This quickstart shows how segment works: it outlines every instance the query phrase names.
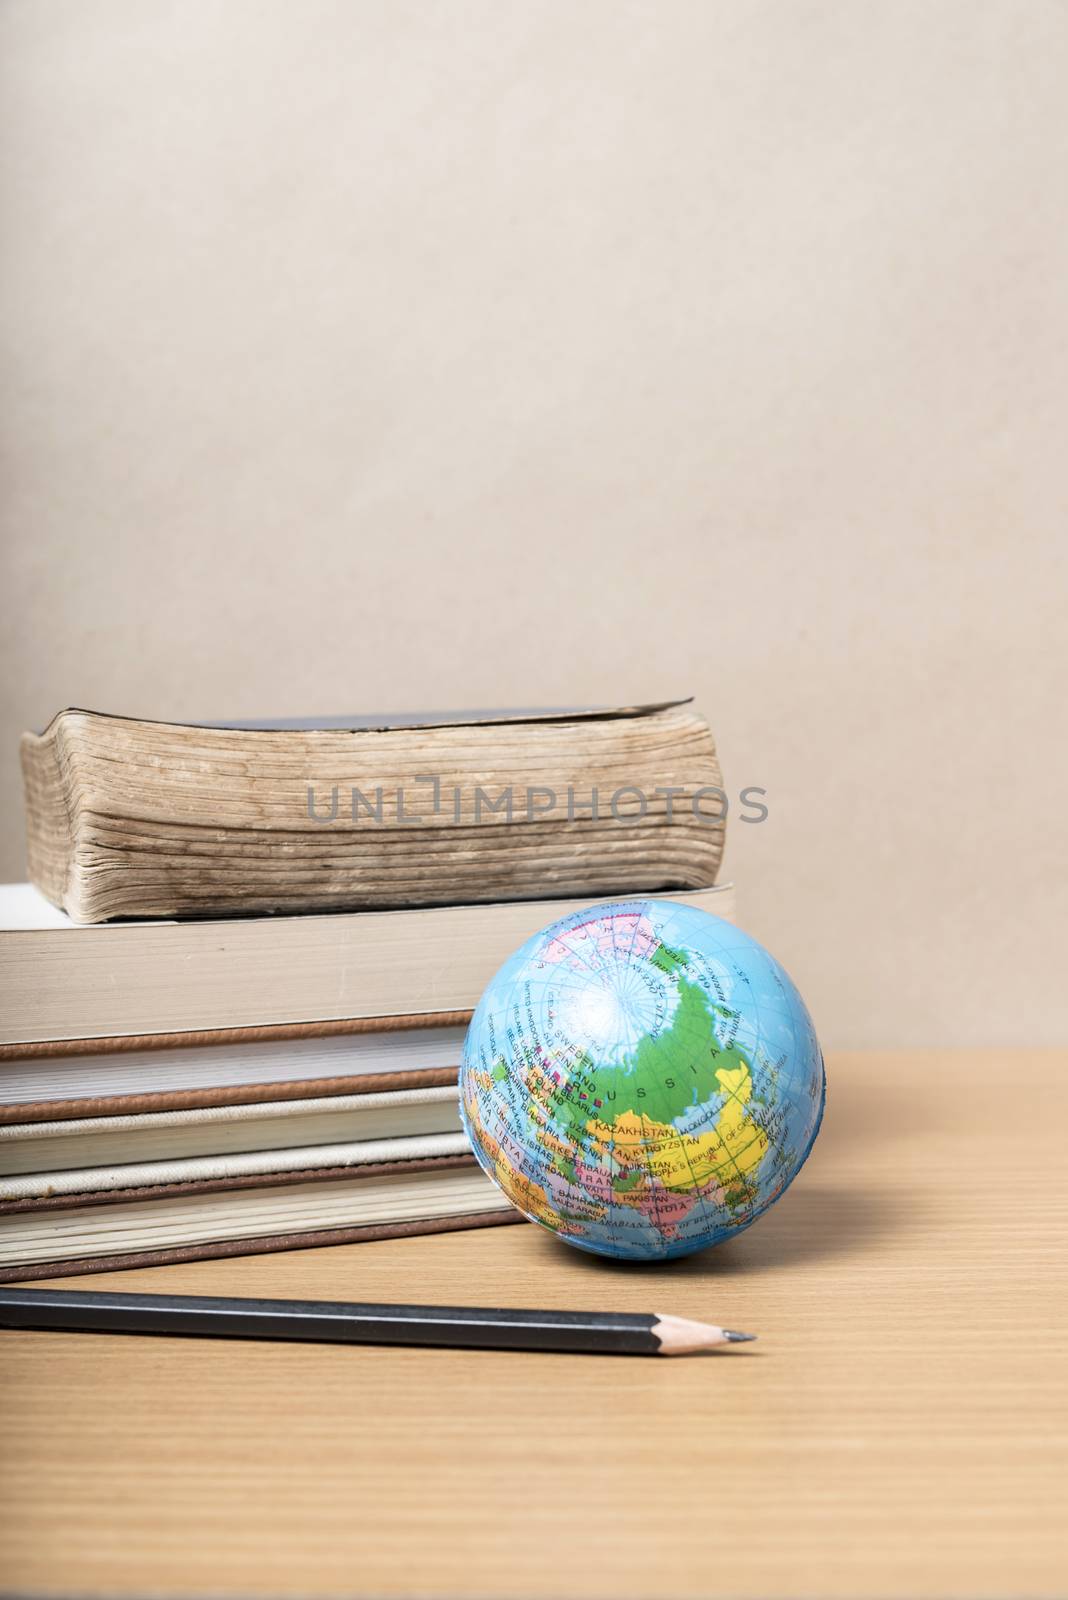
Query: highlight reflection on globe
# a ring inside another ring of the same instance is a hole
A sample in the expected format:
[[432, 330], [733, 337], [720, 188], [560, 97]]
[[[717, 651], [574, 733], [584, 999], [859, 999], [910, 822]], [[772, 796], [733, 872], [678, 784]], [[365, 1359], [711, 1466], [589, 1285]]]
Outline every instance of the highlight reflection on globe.
[[463, 1119], [479, 1162], [520, 1210], [580, 1248], [625, 1259], [670, 1258], [719, 1242], [748, 1226], [786, 1189], [806, 1159], [819, 1127], [824, 1099], [823, 1061], [809, 1014], [790, 978], [761, 945], [732, 925], [684, 903], [643, 899], [602, 905], [573, 914], [532, 937], [505, 963], [485, 991], [467, 1034], [460, 1080]]

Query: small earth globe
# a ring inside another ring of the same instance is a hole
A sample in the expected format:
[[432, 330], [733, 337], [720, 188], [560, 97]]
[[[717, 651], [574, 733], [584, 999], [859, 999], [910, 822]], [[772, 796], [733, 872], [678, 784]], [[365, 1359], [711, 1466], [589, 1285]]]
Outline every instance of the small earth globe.
[[477, 1007], [465, 1043], [460, 1079], [462, 1116], [477, 1159], [518, 1209], [574, 1246], [618, 1259], [645, 1260], [678, 1257], [730, 1238], [749, 1225], [781, 1195], [802, 1167], [819, 1129], [826, 1091], [822, 1056], [808, 1011], [787, 973], [759, 943], [732, 925], [683, 902], [639, 900], [604, 904], [568, 916], [533, 936], [498, 970]]

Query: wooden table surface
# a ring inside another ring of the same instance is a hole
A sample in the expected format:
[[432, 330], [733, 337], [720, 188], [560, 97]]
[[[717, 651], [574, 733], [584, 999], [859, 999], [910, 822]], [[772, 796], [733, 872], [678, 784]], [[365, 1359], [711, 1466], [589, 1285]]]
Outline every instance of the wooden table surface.
[[827, 1121], [811, 1161], [789, 1194], [750, 1232], [720, 1249], [663, 1267], [615, 1266], [572, 1251], [532, 1226], [122, 1273], [71, 1284], [208, 1293], [661, 1309], [758, 1331], [761, 1342], [725, 1354], [667, 1360], [331, 1347], [15, 1332], [2, 1333], [1, 1587], [22, 1592], [584, 1597], [1060, 1596], [1068, 1592], [1065, 1255], [1068, 1052], [847, 1055], [830, 1060]]

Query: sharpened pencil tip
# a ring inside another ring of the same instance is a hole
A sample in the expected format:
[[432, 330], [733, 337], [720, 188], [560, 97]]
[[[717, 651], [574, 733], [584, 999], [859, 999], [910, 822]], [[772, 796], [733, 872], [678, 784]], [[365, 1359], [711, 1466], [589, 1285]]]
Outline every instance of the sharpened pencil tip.
[[729, 1331], [717, 1326], [662, 1314], [657, 1314], [654, 1325], [654, 1331], [659, 1341], [659, 1353], [666, 1355], [683, 1354], [714, 1349], [731, 1343], [746, 1342], [755, 1339], [756, 1335]]

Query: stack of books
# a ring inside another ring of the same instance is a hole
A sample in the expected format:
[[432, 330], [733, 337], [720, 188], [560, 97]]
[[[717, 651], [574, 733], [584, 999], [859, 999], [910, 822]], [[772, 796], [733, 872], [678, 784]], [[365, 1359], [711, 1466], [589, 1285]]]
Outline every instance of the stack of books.
[[732, 889], [715, 885], [723, 840], [720, 778], [710, 731], [687, 704], [639, 708], [184, 728], [69, 711], [23, 743], [32, 883], [0, 889], [0, 1281], [520, 1221], [476, 1164], [460, 1125], [456, 1087], [464, 1031], [483, 988], [511, 951], [552, 920], [594, 903], [656, 892], [732, 918]]

